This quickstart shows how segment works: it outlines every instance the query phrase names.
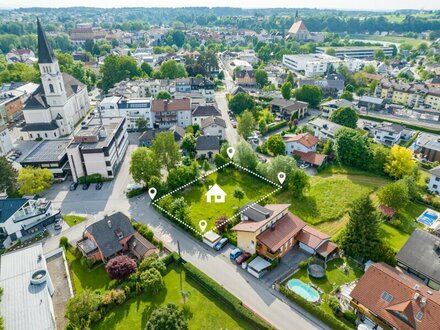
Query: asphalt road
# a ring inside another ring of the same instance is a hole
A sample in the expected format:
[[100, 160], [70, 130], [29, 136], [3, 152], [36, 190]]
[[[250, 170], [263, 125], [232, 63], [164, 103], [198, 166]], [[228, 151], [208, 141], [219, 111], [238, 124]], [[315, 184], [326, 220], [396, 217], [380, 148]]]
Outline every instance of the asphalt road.
[[88, 214], [87, 220], [48, 239], [44, 243], [44, 251], [48, 252], [58, 247], [60, 236], [66, 236], [72, 244], [80, 239], [86, 226], [100, 219], [105, 214], [120, 211], [130, 216], [136, 220], [148, 224], [154, 232], [155, 236], [163, 241], [165, 246], [172, 251], [177, 251], [178, 241], [183, 258], [196, 266], [241, 300], [251, 309], [271, 324], [278, 329], [295, 329], [299, 330], [318, 329], [329, 329], [324, 324], [298, 307], [264, 283], [230, 262], [226, 251], [222, 253], [217, 253], [179, 228], [157, 213], [151, 206], [151, 199], [145, 194], [136, 198], [126, 199], [124, 189], [132, 180], [128, 172], [129, 162], [129, 154], [135, 149], [137, 145], [130, 145], [125, 159], [115, 180], [111, 182], [105, 183], [102, 190], [96, 191], [93, 185], [88, 190], [84, 191], [79, 187], [73, 192], [68, 190], [69, 182], [55, 185], [44, 195], [52, 200], [54, 207], [60, 208], [63, 213]]

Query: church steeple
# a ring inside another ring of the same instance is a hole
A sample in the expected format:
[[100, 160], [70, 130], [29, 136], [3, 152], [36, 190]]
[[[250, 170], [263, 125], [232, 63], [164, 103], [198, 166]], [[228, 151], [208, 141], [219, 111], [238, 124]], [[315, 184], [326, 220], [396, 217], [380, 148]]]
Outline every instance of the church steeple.
[[39, 18], [37, 18], [37, 23], [38, 45], [38, 63], [53, 63], [54, 61], [54, 57], [53, 52], [48, 42], [45, 34], [42, 28]]
[[296, 11], [295, 18], [295, 22], [297, 22], [299, 20], [298, 11], [297, 9]]

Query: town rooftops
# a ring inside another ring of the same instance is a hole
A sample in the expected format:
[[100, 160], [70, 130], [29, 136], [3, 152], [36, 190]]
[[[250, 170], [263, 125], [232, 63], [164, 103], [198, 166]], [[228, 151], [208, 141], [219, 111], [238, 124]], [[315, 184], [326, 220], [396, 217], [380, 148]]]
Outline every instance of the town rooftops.
[[290, 111], [298, 110], [308, 106], [308, 103], [294, 100], [286, 100], [283, 98], [276, 97], [269, 103], [273, 106], [276, 106], [285, 110]]
[[[54, 311], [51, 295], [53, 295], [54, 289], [43, 253], [42, 243], [5, 254], [1, 256], [0, 281], [0, 285], [4, 290], [0, 305], [1, 313], [4, 319], [4, 323], [5, 329], [16, 330], [31, 330], [37, 327], [40, 329], [56, 329]], [[34, 281], [41, 276], [43, 280], [46, 275], [46, 280]], [[39, 269], [40, 273], [36, 274]]]
[[255, 71], [251, 69], [244, 69], [240, 70], [237, 70], [239, 71], [235, 72], [235, 76], [238, 78], [243, 78], [247, 76], [251, 77], [249, 78], [254, 78], [255, 76]]
[[440, 292], [431, 289], [419, 281], [384, 263], [376, 263], [371, 265], [359, 281], [351, 293], [352, 303], [358, 306], [362, 309], [366, 308], [370, 312], [381, 319], [386, 321], [390, 327], [402, 330], [425, 329], [438, 329], [440, 322]]
[[360, 102], [369, 103], [378, 105], [382, 105], [385, 101], [384, 99], [370, 96], [362, 96], [359, 101]]
[[70, 139], [59, 139], [57, 140], [46, 140], [42, 141], [20, 161], [20, 164], [28, 164], [46, 162], [57, 162], [61, 160], [66, 154], [67, 148], [70, 142]]
[[301, 158], [301, 160], [307, 163], [311, 164], [315, 166], [321, 166], [325, 161], [327, 157], [327, 155], [314, 152], [302, 152], [298, 150], [294, 150], [293, 153]]
[[401, 132], [406, 129], [401, 125], [393, 123], [384, 122], [380, 124], [378, 124], [375, 128], [375, 130], [378, 130], [396, 134], [402, 133]]
[[[116, 213], [106, 216], [101, 220], [87, 227], [86, 231], [90, 233], [94, 238], [99, 249], [106, 258], [111, 256], [122, 250], [123, 248], [119, 241], [124, 238], [133, 234], [135, 231], [127, 216], [120, 212], [116, 212]], [[118, 238], [118, 234], [121, 235], [122, 238]]]
[[298, 217], [289, 212], [286, 214], [274, 224], [273, 229], [267, 230], [262, 233], [257, 237], [259, 241], [266, 246], [272, 251], [276, 251], [289, 239], [297, 234], [305, 226], [306, 226], [305, 222]]
[[323, 243], [323, 241], [327, 240], [331, 237], [309, 226], [305, 226], [302, 230], [297, 239], [301, 242], [312, 248], [316, 249], [317, 248]]
[[196, 150], [200, 151], [219, 150], [220, 148], [220, 141], [218, 137], [216, 136], [199, 136], [196, 141]]
[[396, 259], [401, 263], [415, 270], [421, 274], [439, 283], [440, 283], [440, 238], [423, 230], [416, 229], [398, 253]]
[[436, 135], [425, 133], [420, 133], [416, 141], [417, 148], [418, 147], [424, 148], [432, 150], [440, 151], [440, 135]]
[[432, 175], [439, 177], [440, 177], [440, 165], [435, 167], [429, 171]]
[[212, 125], [215, 124], [222, 127], [226, 128], [226, 123], [222, 118], [218, 117], [210, 116], [211, 117], [204, 118], [201, 122], [201, 128], [203, 129]]
[[316, 127], [323, 131], [330, 133], [333, 135], [335, 134], [335, 133], [338, 129], [344, 127], [341, 125], [337, 124], [325, 119], [321, 118], [318, 117], [309, 122], [309, 125], [313, 126], [311, 127]]
[[314, 146], [319, 142], [318, 138], [309, 133], [303, 133], [299, 134], [287, 134], [283, 136], [283, 139], [286, 143], [291, 142], [297, 142], [303, 145], [308, 148], [310, 148]]
[[345, 84], [345, 80], [331, 79], [316, 80], [314, 79], [302, 79], [298, 81], [298, 86], [300, 87], [304, 85], [311, 85], [318, 86], [324, 89], [333, 89], [340, 90], [344, 89]]
[[[254, 232], [262, 227], [273, 219], [281, 213], [287, 210], [290, 204], [268, 204], [263, 207], [259, 205], [254, 203], [250, 203], [243, 207], [240, 213], [248, 218], [250, 220], [243, 220], [233, 227], [233, 230], [239, 231], [243, 231]], [[266, 212], [270, 212], [269, 216]], [[252, 205], [252, 208], [248, 207]]]
[[210, 116], [221, 117], [221, 113], [219, 111], [215, 106], [211, 105], [199, 105], [193, 110], [192, 115], [194, 117], [205, 117]]
[[191, 103], [190, 99], [173, 99], [171, 100], [153, 100], [152, 107], [152, 111], [155, 112], [170, 112], [183, 111], [187, 111], [191, 109]]
[[320, 105], [323, 107], [329, 107], [337, 109], [337, 108], [346, 106], [351, 107], [353, 106], [353, 103], [347, 100], [343, 99], [332, 99], [331, 101], [325, 102]]
[[262, 221], [267, 219], [273, 214], [273, 210], [266, 208], [255, 203], [249, 203], [242, 207], [240, 211], [241, 215], [246, 217], [250, 220], [255, 221]]
[[4, 223], [7, 220], [12, 216], [22, 207], [28, 202], [28, 199], [24, 198], [8, 198], [4, 199], [0, 199], [0, 223]]

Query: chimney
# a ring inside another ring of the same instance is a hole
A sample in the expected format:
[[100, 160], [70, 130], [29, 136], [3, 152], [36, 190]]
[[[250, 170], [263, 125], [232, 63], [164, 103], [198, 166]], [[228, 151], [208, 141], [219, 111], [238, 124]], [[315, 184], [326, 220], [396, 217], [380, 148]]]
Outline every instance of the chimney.
[[112, 224], [110, 219], [108, 220], [107, 221], [108, 227], [111, 228], [112, 228]]

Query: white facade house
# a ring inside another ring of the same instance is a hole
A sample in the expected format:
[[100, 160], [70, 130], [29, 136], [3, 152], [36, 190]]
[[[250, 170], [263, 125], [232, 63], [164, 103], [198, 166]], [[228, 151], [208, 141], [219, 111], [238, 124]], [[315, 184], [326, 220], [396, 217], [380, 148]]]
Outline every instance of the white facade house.
[[342, 107], [353, 107], [353, 103], [347, 100], [343, 99], [334, 99], [327, 102], [322, 103], [321, 106], [322, 112], [321, 116], [326, 119], [330, 118], [333, 112], [339, 108]]
[[248, 49], [241, 52], [237, 55], [237, 59], [243, 61], [245, 61], [251, 64], [259, 63], [258, 62], [259, 60], [257, 56], [256, 55], [255, 51], [251, 49]]
[[91, 120], [76, 133], [72, 142], [67, 149], [67, 154], [72, 174], [73, 179], [76, 183], [80, 177], [96, 174], [100, 174], [103, 178], [114, 178], [124, 158], [129, 143], [126, 122], [126, 118], [120, 117], [114, 118], [102, 118], [102, 122], [97, 118]]
[[440, 166], [437, 166], [430, 171], [431, 175], [430, 179], [428, 183], [428, 190], [433, 193], [437, 195], [440, 195]]
[[319, 139], [316, 137], [308, 133], [302, 133], [300, 134], [287, 134], [282, 137], [284, 141], [286, 146], [286, 153], [290, 154], [295, 151], [299, 151], [305, 153], [316, 152], [317, 146]]
[[118, 96], [105, 97], [100, 103], [99, 107], [102, 116], [111, 118], [114, 117], [125, 117], [127, 120], [127, 130], [133, 131], [138, 129], [137, 121], [140, 119], [145, 119], [147, 123], [147, 128], [153, 128], [153, 124], [154, 124], [151, 110], [152, 102], [152, 97], [144, 98], [132, 98], [128, 99]]
[[397, 124], [389, 123], [381, 123], [374, 128], [374, 140], [379, 143], [390, 146], [394, 145], [399, 143], [402, 137], [402, 132], [406, 129], [402, 126]]
[[216, 117], [213, 116], [206, 118], [201, 121], [201, 129], [204, 135], [211, 136], [217, 136], [220, 140], [224, 140], [225, 138], [226, 123], [225, 122], [221, 117]]
[[200, 126], [203, 120], [210, 117], [214, 116], [215, 117], [221, 117], [221, 113], [220, 112], [215, 106], [211, 105], [199, 105], [193, 110], [192, 115], [192, 124], [197, 124]]
[[13, 149], [13, 145], [11, 137], [8, 129], [7, 126], [1, 126], [1, 122], [0, 124], [0, 156], [5, 156]]
[[312, 128], [314, 132], [314, 136], [320, 139], [329, 139], [334, 140], [335, 135], [338, 129], [342, 128], [343, 126], [332, 122], [328, 120], [320, 118], [315, 118], [315, 119], [309, 122], [308, 125]]
[[342, 62], [339, 58], [324, 54], [302, 54], [300, 55], [283, 55], [282, 63], [289, 69], [296, 72], [304, 72], [305, 77], [311, 78], [318, 75], [322, 75], [328, 72], [330, 68], [336, 69], [341, 62]]
[[0, 241], [3, 241], [0, 246], [8, 247], [14, 242], [18, 240], [25, 240], [27, 236], [31, 236], [43, 231], [45, 226], [55, 221], [56, 217], [60, 215], [60, 211], [53, 208], [51, 202], [45, 199], [19, 198], [7, 198], [5, 199], [0, 199]]
[[54, 139], [71, 134], [73, 131], [76, 123], [80, 122], [85, 116], [89, 108], [90, 103], [86, 86], [70, 75], [65, 73], [61, 73], [58, 62], [54, 55], [39, 21], [37, 21], [38, 39], [38, 51], [39, 57], [38, 62], [41, 74], [41, 79], [42, 83], [32, 94], [27, 101], [23, 109], [23, 113], [26, 124], [22, 129], [22, 135], [25, 140], [44, 139]]

